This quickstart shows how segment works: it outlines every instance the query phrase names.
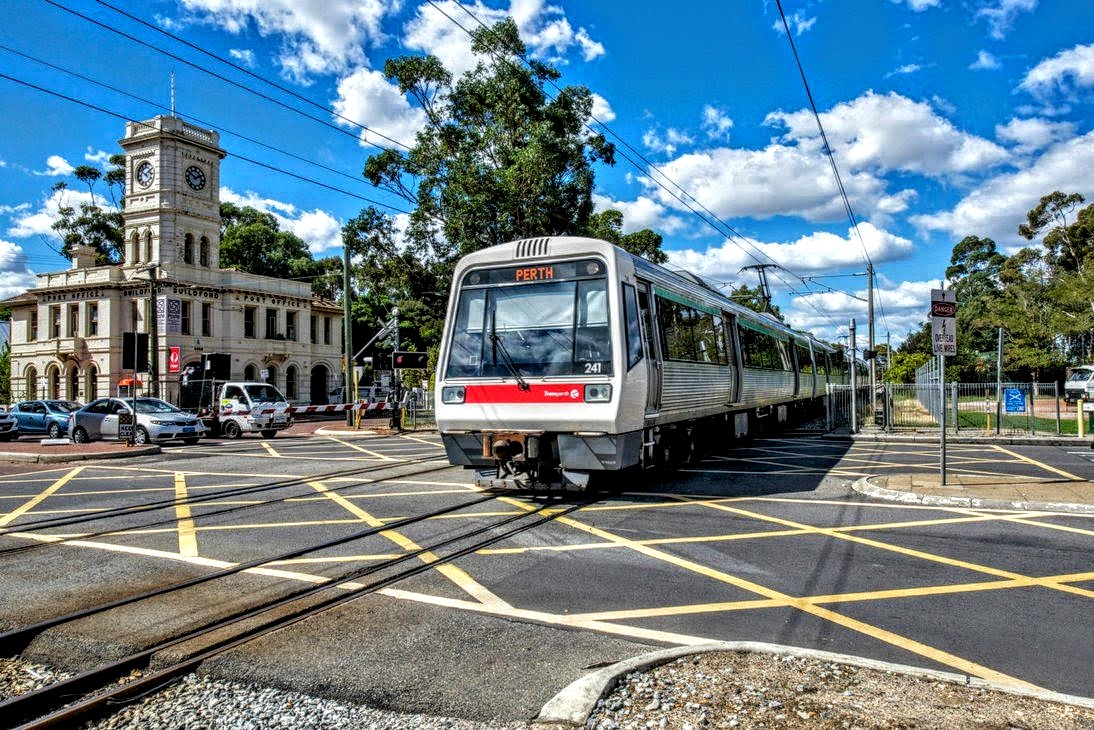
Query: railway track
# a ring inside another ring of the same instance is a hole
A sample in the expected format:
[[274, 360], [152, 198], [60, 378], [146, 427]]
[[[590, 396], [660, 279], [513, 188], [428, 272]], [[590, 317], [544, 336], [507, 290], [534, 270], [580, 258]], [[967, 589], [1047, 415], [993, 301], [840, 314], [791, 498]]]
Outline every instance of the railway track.
[[[321, 584], [308, 586], [235, 612], [152, 645], [119, 660], [105, 663], [52, 685], [0, 702], [0, 723], [27, 728], [67, 727], [114, 711], [118, 704], [138, 698], [189, 673], [203, 661], [252, 640], [287, 627], [366, 594], [371, 593], [551, 521], [591, 503], [593, 499], [583, 499], [564, 506], [561, 500], [552, 500], [533, 509], [455, 534], [423, 547], [332, 578]], [[89, 608], [0, 634], [0, 655], [16, 653], [47, 629], [165, 595], [262, 565], [362, 539], [470, 507], [494, 498], [487, 495], [456, 505], [284, 553], [274, 555], [116, 601]], [[177, 653], [184, 644], [209, 637], [216, 631], [230, 635], [213, 639], [196, 651], [147, 672], [152, 659], [173, 648]], [[118, 683], [137, 670], [145, 672], [134, 679]], [[346, 583], [364, 582], [360, 587], [346, 587]]]

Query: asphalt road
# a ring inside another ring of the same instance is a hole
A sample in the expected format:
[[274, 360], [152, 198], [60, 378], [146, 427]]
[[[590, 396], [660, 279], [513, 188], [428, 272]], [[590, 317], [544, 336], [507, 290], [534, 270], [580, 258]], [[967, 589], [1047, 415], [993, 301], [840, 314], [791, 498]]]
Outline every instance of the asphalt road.
[[[937, 445], [884, 445], [789, 437], [764, 440], [707, 458], [674, 475], [648, 476], [552, 522], [230, 653], [209, 667], [214, 672], [393, 709], [477, 719], [528, 719], [552, 694], [591, 668], [663, 646], [719, 640], [755, 640], [822, 649], [1032, 685], [1073, 694], [1093, 696], [1094, 637], [1089, 620], [1094, 589], [1094, 517], [1053, 513], [899, 505], [868, 500], [850, 491], [850, 482], [864, 475], [937, 469]], [[6, 473], [0, 476], [0, 527], [185, 495], [215, 495], [211, 502], [0, 538], [0, 550], [43, 542], [45, 533], [82, 540], [0, 555], [0, 626], [15, 625], [200, 573], [475, 498], [465, 473], [428, 460], [442, 456], [435, 433], [371, 438], [279, 437], [168, 448], [160, 457]], [[501, 496], [459, 512], [202, 587], [188, 594], [53, 631], [33, 644], [25, 656], [77, 667], [241, 605], [252, 595], [274, 594], [439, 540], [462, 529], [528, 511], [542, 500]], [[950, 445], [949, 469], [1043, 479], [1094, 478], [1094, 452], [1083, 448]], [[274, 484], [262, 493], [222, 496], [223, 490]], [[278, 481], [296, 475], [308, 479], [286, 486]]]

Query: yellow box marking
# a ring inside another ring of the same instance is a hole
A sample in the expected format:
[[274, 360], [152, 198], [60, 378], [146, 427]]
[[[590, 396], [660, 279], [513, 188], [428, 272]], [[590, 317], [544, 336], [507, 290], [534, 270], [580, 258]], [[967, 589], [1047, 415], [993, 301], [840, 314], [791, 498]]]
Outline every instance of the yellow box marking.
[[1088, 481], [1066, 471], [1065, 471], [1009, 450], [998, 445], [992, 444], [992, 448], [1000, 452], [1008, 455], [1015, 459], [1038, 467], [1073, 481]]
[[179, 539], [179, 553], [185, 556], [195, 556], [199, 555], [194, 522], [190, 506], [184, 502], [188, 498], [185, 475], [178, 472], [175, 476], [175, 497], [176, 501], [175, 510], [177, 521], [177, 527]]
[[[436, 570], [481, 603], [496, 606], [508, 606], [508, 604], [479, 583], [463, 570], [450, 563], [437, 566]], [[384, 521], [375, 517], [338, 493], [329, 491], [321, 482], [309, 481], [308, 484], [317, 491], [327, 496], [337, 504], [371, 527], [383, 527]], [[422, 549], [416, 543], [395, 530], [383, 530], [379, 535], [393, 542], [407, 553]], [[437, 561], [438, 557], [429, 550], [418, 556], [423, 562], [430, 563]]]
[[4, 527], [10, 524], [24, 514], [29, 511], [59, 490], [83, 471], [84, 467], [80, 466], [72, 469], [59, 479], [55, 481], [48, 487], [20, 506], [13, 510], [7, 513], [4, 517], [0, 518], [0, 527]]
[[347, 441], [334, 437], [328, 436], [329, 439], [345, 446], [349, 448], [365, 454], [373, 458], [378, 459], [383, 461], [394, 462], [399, 460], [362, 447]]

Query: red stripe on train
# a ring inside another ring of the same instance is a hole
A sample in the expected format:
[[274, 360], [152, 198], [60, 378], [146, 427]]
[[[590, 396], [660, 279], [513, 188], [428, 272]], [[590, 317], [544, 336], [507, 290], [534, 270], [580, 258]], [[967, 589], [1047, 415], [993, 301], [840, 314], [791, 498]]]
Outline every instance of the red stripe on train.
[[549, 384], [530, 384], [528, 390], [523, 390], [516, 384], [466, 385], [465, 403], [471, 404], [478, 403], [500, 404], [505, 403], [583, 403], [583, 388], [582, 384], [553, 383]]

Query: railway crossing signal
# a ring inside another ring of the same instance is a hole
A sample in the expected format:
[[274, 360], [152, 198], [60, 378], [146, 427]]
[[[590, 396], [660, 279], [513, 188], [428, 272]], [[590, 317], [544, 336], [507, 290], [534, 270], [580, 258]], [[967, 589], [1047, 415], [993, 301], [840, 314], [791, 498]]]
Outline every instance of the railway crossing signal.
[[428, 353], [423, 352], [395, 351], [392, 355], [392, 367], [394, 370], [405, 369], [428, 369]]

